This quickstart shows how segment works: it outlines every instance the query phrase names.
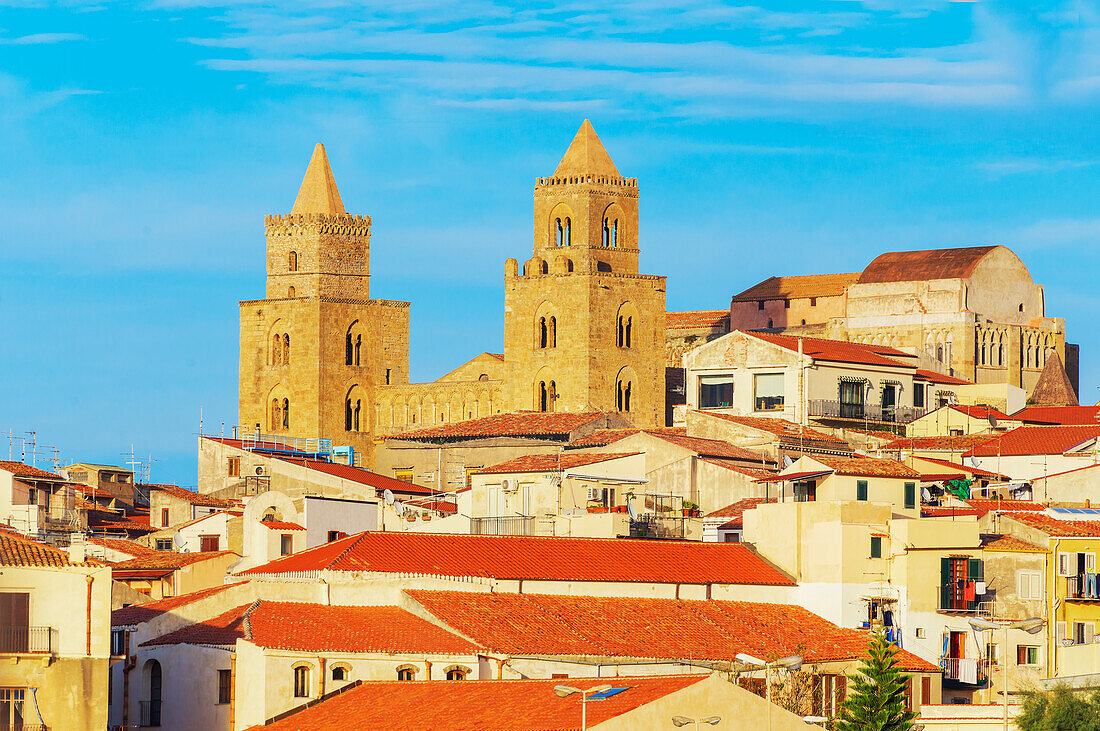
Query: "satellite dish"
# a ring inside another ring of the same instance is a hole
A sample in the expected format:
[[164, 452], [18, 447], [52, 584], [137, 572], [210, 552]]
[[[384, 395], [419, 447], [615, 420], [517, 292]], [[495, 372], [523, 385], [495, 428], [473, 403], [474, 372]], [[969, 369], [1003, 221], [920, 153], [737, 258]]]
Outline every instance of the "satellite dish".
[[991, 427], [995, 429], [999, 425], [996, 417], [991, 411], [987, 416], [988, 421]]
[[190, 552], [190, 549], [187, 547], [185, 546], [180, 549], [181, 554], [182, 553], [186, 553]]
[[793, 463], [792, 458], [788, 455], [784, 455], [783, 460], [784, 468], [790, 467]]
[[638, 513], [633, 503], [627, 502], [627, 510], [629, 517], [631, 521], [638, 521]]
[[397, 515], [402, 516], [405, 512], [406, 508], [404, 504], [400, 502], [394, 502], [393, 506]]
[[384, 499], [387, 504], [392, 505], [394, 504], [395, 500], [394, 494], [391, 490], [387, 488], [384, 492]]

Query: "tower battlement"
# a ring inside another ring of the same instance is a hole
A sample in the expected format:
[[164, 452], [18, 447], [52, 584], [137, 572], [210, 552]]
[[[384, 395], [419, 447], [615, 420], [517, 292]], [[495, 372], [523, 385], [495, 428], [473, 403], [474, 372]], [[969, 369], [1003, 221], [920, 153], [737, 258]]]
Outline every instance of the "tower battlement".
[[308, 213], [270, 214], [265, 216], [265, 228], [268, 234], [286, 233], [295, 228], [307, 227], [316, 229], [318, 233], [335, 235], [364, 236], [369, 235], [372, 221], [370, 215], [336, 214]]
[[638, 184], [637, 178], [628, 178], [585, 175], [587, 176], [543, 177], [536, 178], [535, 188], [563, 185], [575, 185], [596, 184], [614, 187], [637, 188]]

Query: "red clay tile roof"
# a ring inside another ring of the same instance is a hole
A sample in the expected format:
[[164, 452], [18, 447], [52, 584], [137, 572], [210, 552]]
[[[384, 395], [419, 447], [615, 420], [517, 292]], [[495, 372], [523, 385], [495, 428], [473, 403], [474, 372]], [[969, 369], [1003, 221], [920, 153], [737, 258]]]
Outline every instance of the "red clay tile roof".
[[478, 731], [506, 728], [510, 731], [577, 731], [581, 728], [580, 701], [576, 696], [560, 698], [553, 691], [554, 686], [566, 682], [572, 686], [585, 689], [606, 683], [630, 689], [587, 704], [587, 720], [590, 728], [700, 682], [706, 675], [664, 676], [530, 680], [495, 680], [491, 682], [389, 681], [370, 681], [266, 726], [254, 726], [252, 731], [330, 731], [337, 729], [386, 729], [398, 727], [404, 731]]
[[951, 505], [949, 506], [921, 506], [921, 517], [945, 517], [968, 516], [980, 516], [989, 511], [984, 511], [974, 508]]
[[[868, 640], [866, 633], [843, 629], [799, 606], [735, 601], [696, 601], [644, 598], [613, 598], [502, 593], [476, 593], [418, 590], [405, 591], [440, 621], [493, 651], [507, 654], [588, 656], [731, 661], [741, 652], [766, 660], [800, 653], [807, 662], [856, 659], [866, 656]], [[909, 653], [898, 656], [905, 668], [933, 670], [932, 665]]]
[[237, 582], [230, 584], [220, 585], [176, 596], [122, 608], [112, 611], [111, 622], [113, 627], [132, 626], [146, 622], [166, 612], [175, 610], [199, 600], [215, 595], [246, 582]]
[[697, 412], [716, 418], [779, 436], [781, 444], [797, 445], [801, 442], [808, 446], [815, 446], [823, 448], [833, 448], [837, 450], [850, 451], [849, 445], [841, 439], [822, 431], [805, 426], [792, 422], [784, 419], [774, 418], [745, 416], [713, 412]]
[[476, 474], [512, 473], [519, 472], [545, 472], [571, 469], [588, 465], [640, 454], [638, 451], [627, 453], [560, 453], [525, 455], [500, 464], [479, 469]]
[[856, 282], [859, 278], [859, 273], [841, 273], [839, 274], [827, 274], [771, 277], [733, 296], [732, 302], [838, 296], [843, 294], [847, 286]]
[[0, 460], [0, 470], [6, 471], [17, 477], [38, 478], [61, 481], [65, 481], [61, 476], [17, 461], [12, 461]]
[[773, 470], [758, 469], [745, 466], [742, 462], [723, 459], [702, 457], [702, 461], [712, 465], [736, 472], [750, 477], [754, 480], [763, 480], [772, 477], [776, 474]]
[[154, 491], [163, 493], [182, 500], [194, 505], [209, 507], [229, 507], [236, 504], [235, 501], [221, 499], [174, 485], [170, 484], [139, 484], [135, 486], [149, 488], [151, 494]]
[[5, 529], [0, 531], [0, 566], [17, 567], [65, 567], [77, 565], [104, 565], [97, 561], [91, 559], [83, 564], [74, 564], [69, 558], [69, 554], [52, 546], [32, 540]]
[[598, 429], [587, 435], [570, 443], [568, 448], [585, 448], [597, 446], [605, 446], [642, 432], [654, 435], [666, 433], [676, 435], [686, 436], [687, 431], [685, 427], [661, 427], [648, 429], [636, 428], [624, 428]]
[[719, 509], [705, 515], [704, 518], [712, 518], [729, 519], [727, 524], [732, 523], [734, 527], [742, 524], [743, 517], [743, 513], [747, 510], [753, 509], [762, 504], [767, 503], [775, 503], [777, 498], [745, 498]]
[[464, 654], [476, 654], [481, 648], [457, 635], [395, 606], [336, 606], [306, 603], [258, 601], [237, 607], [209, 620], [203, 621], [148, 641], [143, 645], [194, 644], [231, 645], [242, 637], [261, 647], [311, 652]]
[[985, 405], [961, 405], [953, 404], [946, 407], [958, 412], [963, 413], [974, 419], [988, 420], [988, 416], [992, 415], [998, 420], [1008, 420], [1012, 418], [999, 410]]
[[753, 462], [760, 462], [762, 457], [761, 453], [720, 440], [688, 436], [684, 427], [637, 429], [601, 429], [582, 439], [577, 440], [568, 446], [572, 449], [608, 445], [639, 433], [643, 433], [690, 450], [704, 457], [713, 457], [727, 459], [735, 459]]
[[127, 554], [134, 557], [142, 556], [157, 553], [155, 549], [149, 547], [126, 539], [104, 538], [89, 537], [85, 540], [89, 543], [94, 544], [113, 551]]
[[1028, 423], [1062, 425], [1092, 425], [1100, 423], [1100, 406], [1029, 406], [1013, 414], [1010, 418]]
[[116, 572], [124, 572], [132, 570], [153, 569], [160, 569], [175, 570], [198, 562], [210, 560], [228, 555], [239, 556], [235, 553], [230, 551], [217, 551], [181, 553], [166, 551], [154, 551], [154, 552], [115, 564], [112, 569]]
[[730, 310], [689, 311], [666, 312], [666, 329], [670, 330], [677, 329], [688, 329], [721, 327], [728, 330], [729, 324]]
[[702, 583], [792, 585], [790, 579], [740, 544], [583, 538], [380, 532], [364, 532], [275, 560], [245, 571], [241, 575], [286, 574], [327, 570], [338, 571], [418, 574], [449, 577], [493, 577], [499, 579], [540, 579], [550, 581], [609, 581], [698, 584]]
[[[911, 355], [887, 346], [880, 346], [806, 337], [802, 337], [803, 353], [807, 356], [817, 360], [835, 362], [852, 363], [900, 368], [912, 368], [910, 366], [894, 358], [910, 358]], [[790, 351], [797, 352], [799, 337], [752, 331], [746, 334]]]
[[982, 547], [984, 550], [997, 551], [1023, 551], [1046, 552], [1045, 548], [1020, 539], [1014, 536], [1004, 535], [988, 535], [982, 537]]
[[865, 457], [843, 457], [815, 455], [810, 459], [830, 467], [837, 475], [856, 476], [883, 477], [905, 479], [920, 479], [920, 473], [893, 459]]
[[944, 452], [949, 451], [962, 453], [988, 441], [993, 437], [989, 434], [977, 435], [911, 437], [900, 437], [882, 447], [888, 450], [915, 450]]
[[1059, 520], [1042, 513], [1026, 512], [1017, 512], [1007, 517], [1036, 529], [1052, 537], [1100, 537], [1100, 521], [1075, 521]]
[[979, 515], [984, 515], [991, 511], [1012, 512], [1028, 511], [1033, 512], [1042, 512], [1048, 507], [1044, 504], [1027, 500], [995, 499], [971, 498], [962, 501], [969, 506], [979, 511]]
[[149, 525], [149, 518], [147, 514], [142, 515], [124, 516], [111, 511], [88, 509], [88, 529], [99, 532], [114, 532], [132, 534], [145, 534], [157, 531]]
[[[992, 478], [1004, 481], [1011, 479], [1008, 476], [966, 465], [959, 464], [946, 460], [918, 455], [915, 459], [955, 470], [979, 478]], [[922, 469], [918, 467], [913, 467], [919, 471]]]
[[279, 521], [262, 521], [261, 525], [270, 530], [287, 530], [291, 531], [306, 530], [305, 527], [293, 522]]
[[968, 278], [983, 258], [997, 247], [993, 246], [968, 247], [883, 253], [873, 260], [859, 276], [859, 283], [878, 283], [920, 281], [943, 279]]
[[352, 466], [316, 460], [293, 457], [280, 457], [281, 460], [313, 470], [375, 488], [377, 493], [389, 489], [394, 493], [415, 494], [432, 494], [431, 488], [403, 481], [364, 469]]
[[[442, 497], [437, 498], [420, 498], [405, 500], [402, 501], [406, 508], [435, 511], [440, 513], [453, 514], [457, 514], [457, 504], [456, 500], [449, 500]], [[463, 492], [471, 488], [465, 488], [457, 492]]]
[[969, 385], [971, 382], [967, 380], [933, 371], [918, 368], [915, 373], [915, 378], [935, 383], [946, 385]]
[[898, 439], [899, 434], [890, 431], [858, 429], [852, 428], [844, 428], [845, 433], [850, 432], [860, 434], [889, 442]]
[[970, 449], [964, 456], [1000, 456], [1051, 455], [1062, 454], [1080, 445], [1100, 436], [1100, 424], [1091, 426], [1079, 425], [1029, 425], [1018, 427], [1002, 434], [992, 436], [984, 442]]
[[387, 438], [392, 439], [427, 441], [500, 437], [505, 436], [538, 438], [567, 436], [576, 429], [594, 422], [607, 421], [608, 417], [600, 412], [547, 412], [521, 411], [495, 415], [402, 433]]

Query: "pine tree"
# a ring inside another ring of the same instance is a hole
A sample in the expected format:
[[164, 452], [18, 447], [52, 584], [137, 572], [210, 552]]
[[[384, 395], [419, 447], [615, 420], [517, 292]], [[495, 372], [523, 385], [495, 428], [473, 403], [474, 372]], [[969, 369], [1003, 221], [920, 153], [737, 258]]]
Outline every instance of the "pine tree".
[[917, 714], [907, 709], [907, 698], [905, 694], [908, 676], [902, 673], [897, 663], [898, 648], [887, 640], [884, 633], [876, 632], [869, 641], [869, 657], [862, 661], [857, 675], [852, 678], [849, 697], [842, 703], [836, 726], [839, 731], [911, 731]]

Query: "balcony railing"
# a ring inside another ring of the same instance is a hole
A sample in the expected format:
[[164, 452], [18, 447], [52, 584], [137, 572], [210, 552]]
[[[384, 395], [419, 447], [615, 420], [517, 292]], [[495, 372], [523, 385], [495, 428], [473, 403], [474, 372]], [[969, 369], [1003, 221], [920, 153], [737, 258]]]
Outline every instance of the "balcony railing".
[[271, 481], [270, 476], [244, 476], [244, 486], [242, 496], [255, 496], [266, 492], [270, 490], [270, 483]]
[[878, 405], [870, 405], [843, 403], [835, 400], [811, 399], [808, 403], [808, 415], [812, 417], [832, 418], [859, 421], [868, 421], [884, 423], [907, 423], [927, 413], [925, 408], [903, 406], [885, 407]]
[[963, 685], [979, 686], [988, 682], [988, 668], [986, 659], [970, 658], [948, 658], [941, 659], [940, 666], [943, 672], [943, 680]]
[[162, 706], [162, 700], [154, 700], [150, 701], [139, 701], [140, 726], [145, 727], [157, 727], [161, 726]]
[[680, 517], [649, 515], [642, 515], [639, 520], [631, 521], [630, 528], [630, 538], [684, 539], [687, 534], [686, 522], [688, 518]]
[[967, 600], [962, 592], [955, 584], [951, 583], [940, 587], [938, 611], [943, 612], [969, 613], [980, 614], [982, 607], [982, 602], [977, 599]]
[[56, 647], [56, 628], [42, 626], [0, 626], [0, 653], [37, 653], [52, 654]]
[[1089, 601], [1100, 601], [1100, 579], [1094, 574], [1092, 579], [1088, 580], [1085, 574], [1079, 574], [1075, 576], [1067, 577], [1067, 599]]
[[481, 535], [534, 535], [534, 516], [499, 516], [495, 517], [471, 518], [471, 533]]

